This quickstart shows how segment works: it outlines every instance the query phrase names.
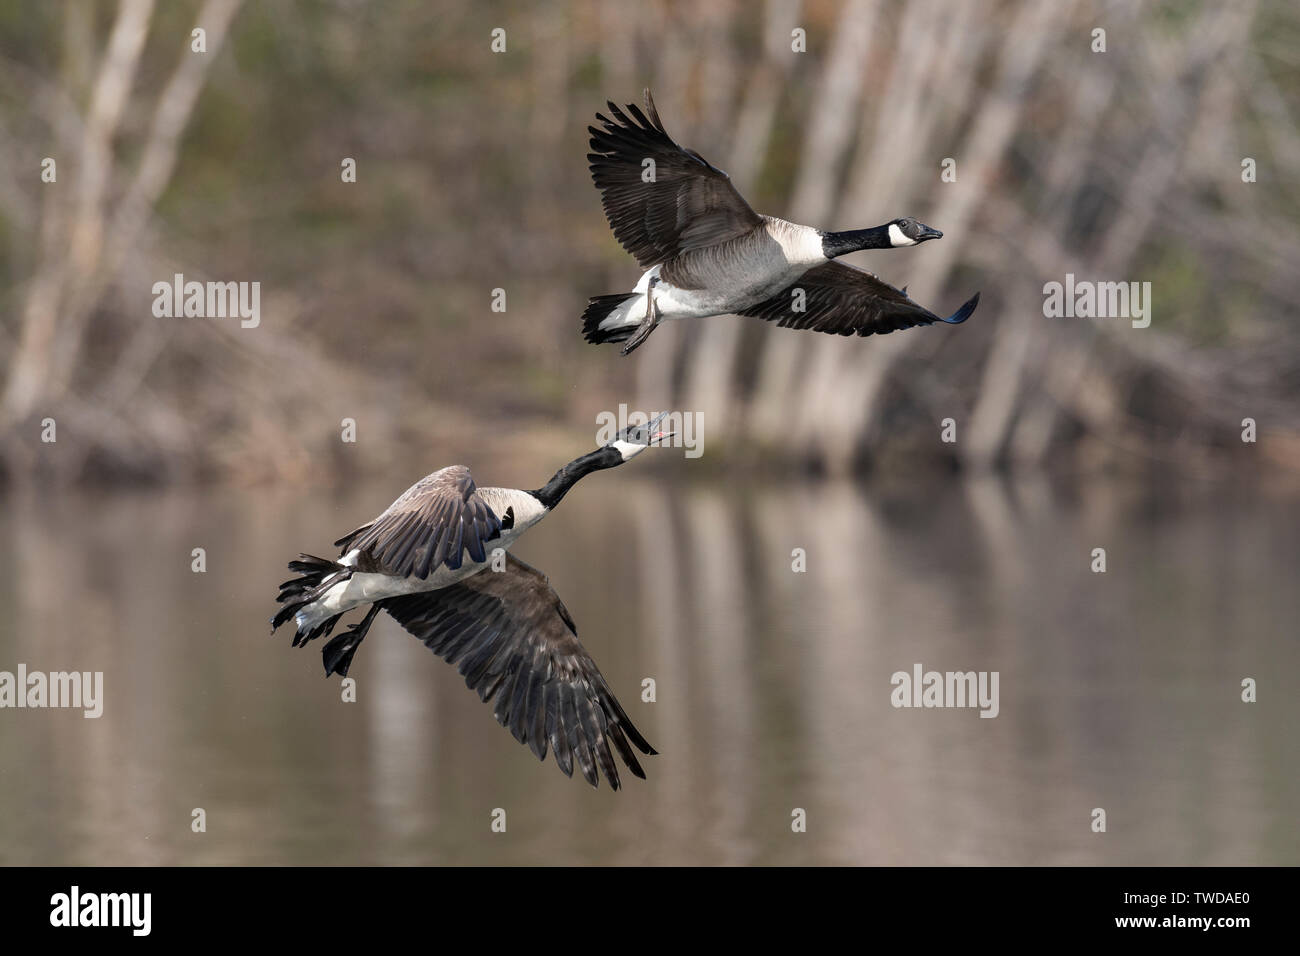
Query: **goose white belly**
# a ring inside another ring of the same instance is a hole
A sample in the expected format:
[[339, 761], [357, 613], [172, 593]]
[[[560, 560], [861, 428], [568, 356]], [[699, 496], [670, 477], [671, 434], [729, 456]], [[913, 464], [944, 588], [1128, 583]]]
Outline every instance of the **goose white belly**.
[[[442, 565], [423, 580], [413, 576], [402, 578], [380, 573], [353, 573], [349, 578], [330, 587], [318, 598], [294, 614], [299, 631], [309, 631], [330, 617], [344, 613], [360, 605], [388, 598], [442, 589], [481, 571], [490, 564], [490, 551], [486, 562], [474, 562], [466, 558], [459, 569], [451, 570]], [[341, 559], [339, 563], [349, 565], [355, 563], [357, 554], [355, 550]], [[504, 546], [497, 542], [493, 542], [494, 547]]]
[[[412, 576], [401, 578], [381, 573], [353, 573], [349, 579], [334, 586], [317, 602], [335, 614], [363, 603], [373, 602], [385, 598], [442, 589], [482, 570], [490, 564], [491, 554], [489, 550], [487, 561], [473, 562], [467, 557], [460, 567], [454, 570], [441, 566], [423, 579]], [[355, 561], [354, 552], [340, 561], [349, 564], [348, 557]], [[499, 542], [493, 542], [494, 547], [503, 547]]]
[[639, 325], [646, 318], [651, 280], [655, 282], [652, 292], [656, 308], [662, 320], [705, 317], [738, 312], [765, 301], [797, 281], [808, 269], [826, 262], [819, 233], [810, 228], [766, 216], [766, 226], [733, 245], [715, 247], [690, 254], [693, 258], [683, 267], [681, 259], [669, 265], [670, 275], [690, 275], [689, 288], [683, 288], [662, 275], [663, 263], [646, 271], [633, 290], [633, 296], [614, 309], [598, 326], [603, 330]]
[[[767, 300], [796, 281], [809, 267], [801, 263], [792, 263], [758, 281], [722, 284], [700, 289], [682, 289], [660, 279], [654, 287], [653, 294], [656, 308], [662, 321], [705, 317], [735, 313]], [[647, 278], [658, 275], [659, 266], [655, 266], [645, 274], [631, 298], [620, 304], [598, 325], [602, 330], [639, 326], [646, 316], [648, 305], [646, 292]]]
[[785, 263], [778, 269], [768, 272], [760, 278], [748, 277], [742, 282], [721, 282], [707, 289], [682, 289], [665, 282], [658, 283], [653, 290], [656, 308], [664, 314], [664, 318], [692, 318], [734, 313], [764, 302], [794, 283], [807, 271], [808, 266], [802, 263]]

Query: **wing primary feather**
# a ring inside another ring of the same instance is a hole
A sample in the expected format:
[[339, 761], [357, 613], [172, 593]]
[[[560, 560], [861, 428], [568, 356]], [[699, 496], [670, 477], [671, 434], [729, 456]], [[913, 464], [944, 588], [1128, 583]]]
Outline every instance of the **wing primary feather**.
[[573, 769], [573, 755], [569, 742], [565, 725], [562, 697], [563, 685], [553, 682], [547, 686], [548, 700], [548, 721], [551, 745], [557, 764], [567, 777], [571, 777]]
[[596, 765], [614, 790], [619, 790], [619, 775], [606, 739], [607, 727], [604, 713], [597, 702], [588, 696], [584, 703], [586, 733], [594, 752]]
[[458, 671], [470, 688], [491, 705], [494, 718], [542, 761], [550, 750], [560, 771], [572, 778], [575, 766], [590, 785], [597, 788], [602, 775], [614, 790], [622, 788], [620, 761], [639, 779], [646, 775], [633, 749], [655, 753], [628, 718], [594, 662], [578, 640], [576, 625], [544, 575], [508, 554], [505, 573], [480, 572], [446, 588], [383, 600], [382, 608]]
[[584, 778], [594, 787], [598, 785], [595, 763], [591, 750], [590, 742], [586, 740], [583, 726], [579, 714], [572, 684], [566, 682], [560, 684], [562, 708], [568, 744], [578, 764]]
[[608, 735], [620, 757], [633, 774], [641, 779], [646, 779], [644, 771], [641, 767], [620, 726], [615, 722], [610, 721], [608, 728]]

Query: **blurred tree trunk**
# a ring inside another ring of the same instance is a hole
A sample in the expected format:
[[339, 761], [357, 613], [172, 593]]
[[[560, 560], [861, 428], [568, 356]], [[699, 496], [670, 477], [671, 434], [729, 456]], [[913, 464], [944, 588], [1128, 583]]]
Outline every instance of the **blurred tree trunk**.
[[[52, 224], [24, 306], [19, 347], [9, 363], [9, 372], [0, 406], [5, 427], [27, 418], [45, 393], [44, 383], [50, 371], [59, 318], [81, 277], [96, 272], [102, 250], [106, 197], [112, 173], [112, 141], [129, 97], [153, 7], [152, 0], [122, 0], [92, 92], [76, 164], [66, 155], [63, 164], [65, 177], [77, 169], [75, 195], [64, 199], [65, 189], [47, 189], [47, 221]], [[87, 15], [85, 8], [72, 4], [65, 6], [65, 16], [77, 22]], [[80, 25], [67, 29], [65, 36], [85, 35]], [[66, 74], [73, 83], [82, 67], [76, 65]], [[68, 211], [57, 206], [66, 202]]]
[[[809, 111], [811, 116], [799, 165], [799, 173], [789, 215], [790, 220], [834, 229], [831, 222], [835, 195], [839, 195], [838, 178], [858, 124], [858, 115], [872, 35], [876, 27], [878, 5], [861, 0], [844, 4]], [[761, 352], [749, 424], [752, 436], [769, 447], [785, 447], [797, 453], [803, 451], [788, 435], [792, 410], [802, 393], [798, 372], [803, 365], [804, 335], [770, 327], [761, 334]]]
[[[776, 115], [794, 54], [790, 47], [791, 30], [798, 24], [799, 4], [768, 0], [765, 9], [763, 52], [750, 71], [744, 90], [725, 168], [740, 188], [757, 182], [768, 150]], [[738, 427], [737, 417], [740, 401], [735, 388], [744, 318], [728, 317], [703, 324], [698, 336], [684, 356], [683, 380], [677, 404], [682, 408], [701, 413], [711, 436], [725, 436]]]
[[[101, 433], [123, 448], [131, 447], [129, 418], [114, 419], [114, 410], [95, 402], [96, 392], [123, 403], [131, 396], [126, 383], [142, 379], [167, 332], [144, 319], [134, 322], [121, 355], [129, 358], [125, 365], [109, 366], [110, 387], [77, 372], [89, 322], [129, 255], [137, 254], [144, 227], [174, 170], [179, 138], [241, 0], [206, 0], [197, 20], [207, 31], [207, 54], [191, 54], [186, 36], [177, 67], [159, 99], [136, 170], [121, 200], [110, 209], [110, 193], [118, 172], [113, 144], [126, 114], [153, 12], [153, 0], [121, 0], [100, 66], [90, 87], [90, 100], [79, 143], [55, 157], [65, 178], [44, 188], [41, 248], [23, 309], [19, 345], [11, 358], [0, 406], [0, 425], [8, 435], [43, 404], [71, 400], [71, 411], [95, 422], [89, 434]], [[64, 38], [77, 46], [65, 56], [65, 78], [71, 103], [83, 82], [86, 5], [66, 4]], [[26, 457], [22, 441], [10, 441], [6, 450], [21, 465]], [[84, 451], [61, 459], [74, 469]], [[61, 130], [73, 125], [65, 121], [54, 124]], [[75, 384], [81, 396], [68, 395]], [[21, 476], [25, 467], [11, 469]]]

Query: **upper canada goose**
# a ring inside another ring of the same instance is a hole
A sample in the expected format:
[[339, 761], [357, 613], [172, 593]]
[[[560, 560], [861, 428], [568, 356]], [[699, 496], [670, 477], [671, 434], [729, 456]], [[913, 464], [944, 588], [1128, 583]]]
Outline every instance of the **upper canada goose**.
[[647, 756], [656, 753], [633, 725], [577, 637], [576, 625], [544, 575], [508, 553], [492, 567], [492, 549], [508, 549], [520, 535], [554, 509], [574, 483], [593, 471], [618, 466], [669, 435], [656, 431], [666, 412], [644, 425], [622, 429], [613, 441], [563, 466], [542, 488], [532, 491], [476, 486], [468, 469], [458, 465], [441, 469], [416, 482], [380, 515], [334, 542], [342, 549], [336, 561], [303, 554], [287, 566], [300, 575], [281, 584], [271, 632], [293, 617], [296, 624], [293, 647], [330, 634], [343, 612], [369, 602], [364, 618], [323, 645], [324, 671], [346, 676], [355, 653], [380, 608], [458, 670], [485, 703], [495, 697], [494, 717], [543, 761], [549, 745], [562, 772], [571, 777], [575, 760], [587, 782], [597, 787], [600, 771], [615, 791], [621, 786], [611, 746], [635, 776], [645, 778], [628, 740]]
[[631, 293], [592, 297], [583, 315], [585, 339], [594, 343], [627, 341], [623, 355], [640, 346], [661, 320], [735, 313], [777, 322], [780, 326], [845, 335], [880, 334], [941, 321], [957, 325], [970, 316], [979, 301], [978, 292], [947, 319], [934, 314], [869, 272], [831, 260], [858, 250], [910, 246], [941, 237], [942, 233], [907, 216], [870, 229], [828, 232], [755, 213], [732, 185], [726, 173], [669, 138], [647, 88], [644, 113], [631, 103], [625, 112], [609, 101], [613, 121], [597, 112], [602, 128], [590, 127], [590, 170], [615, 237], [646, 271]]

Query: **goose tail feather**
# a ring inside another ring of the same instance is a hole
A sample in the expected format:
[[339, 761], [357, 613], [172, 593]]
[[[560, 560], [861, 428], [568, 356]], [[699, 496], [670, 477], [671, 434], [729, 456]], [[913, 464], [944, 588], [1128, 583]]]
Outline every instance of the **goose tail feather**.
[[636, 324], [606, 329], [600, 328], [600, 324], [605, 320], [622, 304], [637, 297], [637, 292], [597, 296], [590, 299], [583, 316], [583, 335], [587, 342], [600, 344], [626, 341], [636, 330]]

